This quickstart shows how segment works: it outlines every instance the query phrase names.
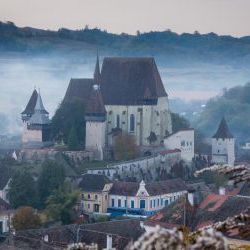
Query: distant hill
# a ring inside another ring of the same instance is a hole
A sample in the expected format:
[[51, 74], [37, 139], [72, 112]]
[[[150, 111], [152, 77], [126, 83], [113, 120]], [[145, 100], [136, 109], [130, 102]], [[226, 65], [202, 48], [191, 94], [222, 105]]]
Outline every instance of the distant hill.
[[245, 84], [247, 85], [234, 87], [229, 89], [225, 89], [223, 95], [219, 97], [214, 98], [209, 101], [206, 106], [197, 119], [194, 123], [195, 127], [199, 128], [205, 135], [211, 137], [215, 132], [222, 117], [225, 116], [231, 131], [238, 140], [238, 142], [243, 142], [250, 141], [250, 83]]
[[82, 53], [88, 55], [98, 48], [110, 55], [140, 55], [157, 56], [158, 60], [167, 60], [170, 64], [177, 63], [203, 62], [212, 63], [238, 65], [245, 65], [250, 63], [250, 36], [240, 38], [236, 38], [229, 36], [220, 36], [214, 33], [204, 34], [200, 34], [197, 32], [193, 34], [184, 33], [180, 35], [169, 30], [161, 32], [156, 31], [134, 35], [130, 35], [123, 33], [119, 35], [106, 32], [99, 29], [93, 29], [71, 30], [62, 28], [57, 31], [46, 30], [30, 28], [31, 27], [20, 28], [11, 22], [0, 22], [0, 51], [7, 53], [26, 53], [27, 55], [37, 53], [56, 53], [67, 53], [67, 56]]

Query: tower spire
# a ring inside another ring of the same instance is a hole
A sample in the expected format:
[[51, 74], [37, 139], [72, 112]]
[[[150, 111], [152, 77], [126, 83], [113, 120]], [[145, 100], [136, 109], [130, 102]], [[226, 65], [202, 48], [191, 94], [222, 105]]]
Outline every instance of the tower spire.
[[99, 54], [97, 49], [96, 66], [95, 64], [94, 79], [95, 84], [100, 85], [101, 74], [100, 73], [99, 57]]

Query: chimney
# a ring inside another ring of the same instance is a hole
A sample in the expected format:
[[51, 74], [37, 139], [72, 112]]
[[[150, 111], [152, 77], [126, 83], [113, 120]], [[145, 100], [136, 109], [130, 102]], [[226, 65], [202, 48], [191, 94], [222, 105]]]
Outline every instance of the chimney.
[[226, 194], [226, 190], [225, 187], [219, 187], [219, 195], [225, 195]]
[[193, 205], [194, 207], [194, 196], [195, 190], [194, 189], [190, 189], [189, 191], [188, 189], [188, 201], [192, 207]]
[[112, 250], [112, 235], [107, 235], [106, 248], [106, 250]]

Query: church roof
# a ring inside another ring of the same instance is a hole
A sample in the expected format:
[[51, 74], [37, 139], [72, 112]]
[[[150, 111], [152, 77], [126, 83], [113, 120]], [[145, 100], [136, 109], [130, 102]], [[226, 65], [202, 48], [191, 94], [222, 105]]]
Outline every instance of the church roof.
[[[24, 115], [33, 115], [35, 110], [35, 107], [37, 103], [38, 93], [36, 89], [35, 89], [32, 94], [27, 105], [25, 109], [21, 114]], [[43, 106], [43, 111], [45, 114], [49, 114], [44, 107]]]
[[31, 117], [29, 121], [30, 124], [40, 124], [38, 125], [48, 124], [50, 123], [48, 115], [48, 113], [45, 109], [43, 103], [40, 93], [38, 93], [36, 103], [34, 110], [34, 114]]
[[34, 109], [36, 104], [37, 96], [38, 94], [36, 89], [35, 89], [32, 94], [27, 104], [25, 110], [20, 114], [32, 115], [34, 113]]
[[104, 116], [106, 113], [105, 107], [104, 105], [102, 96], [98, 85], [93, 85], [90, 97], [87, 105], [86, 112], [87, 116], [89, 114], [95, 115], [93, 114], [99, 115], [103, 114]]
[[83, 101], [86, 106], [87, 106], [92, 89], [93, 83], [94, 85], [94, 80], [92, 79], [86, 79], [83, 78], [79, 79], [71, 79], [65, 95], [63, 102], [71, 102], [75, 100], [79, 100]]
[[96, 64], [95, 67], [94, 76], [94, 80], [95, 84], [98, 84], [99, 86], [101, 78], [100, 70], [99, 59], [99, 55], [97, 54]]
[[214, 135], [213, 138], [217, 138], [216, 139], [220, 138], [224, 139], [229, 138], [234, 138], [228, 127], [227, 123], [224, 117], [223, 117], [220, 123], [217, 131]]
[[153, 58], [120, 57], [107, 57], [109, 58], [104, 58], [102, 67], [101, 76], [101, 81], [100, 85], [104, 100], [105, 105], [139, 105], [143, 103], [145, 97], [154, 99], [155, 98], [167, 96], [159, 73], [155, 62]]

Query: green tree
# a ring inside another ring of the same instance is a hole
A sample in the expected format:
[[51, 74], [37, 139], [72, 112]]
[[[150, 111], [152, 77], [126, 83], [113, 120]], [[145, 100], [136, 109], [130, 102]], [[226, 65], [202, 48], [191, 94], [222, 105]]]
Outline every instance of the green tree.
[[36, 229], [40, 227], [41, 227], [41, 220], [39, 216], [36, 212], [32, 207], [22, 207], [17, 210], [12, 219], [12, 224], [15, 230], [19, 230]]
[[74, 126], [72, 126], [72, 127], [69, 134], [68, 141], [68, 149], [71, 150], [78, 150], [79, 148], [79, 143], [76, 130]]
[[12, 178], [10, 183], [9, 196], [10, 203], [13, 208], [17, 208], [21, 206], [29, 206], [36, 207], [37, 205], [37, 193], [36, 184], [30, 172], [27, 168], [22, 168], [24, 169], [15, 172]]
[[83, 102], [79, 100], [72, 100], [74, 101], [67, 102], [63, 102], [56, 111], [51, 123], [52, 127], [52, 134], [51, 132], [52, 139], [58, 142], [60, 142], [63, 140], [67, 145], [72, 126], [76, 130], [76, 134], [80, 144], [84, 146], [85, 138], [85, 106]]
[[43, 163], [41, 173], [38, 179], [38, 189], [40, 204], [40, 208], [44, 208], [46, 204], [45, 204], [48, 197], [52, 192], [64, 183], [65, 178], [65, 174], [64, 167], [60, 164], [59, 164], [54, 161], [47, 161]]
[[174, 133], [182, 129], [186, 129], [190, 127], [190, 124], [188, 120], [187, 120], [183, 117], [176, 113], [171, 113], [172, 124], [172, 128], [173, 132]]
[[65, 183], [57, 189], [48, 197], [46, 210], [49, 218], [56, 221], [60, 220], [63, 224], [67, 224], [72, 223], [74, 219], [76, 214], [73, 208], [74, 208], [77, 203], [79, 196], [79, 192], [72, 189], [69, 183]]
[[125, 134], [120, 134], [115, 138], [115, 142], [113, 150], [114, 150], [114, 156], [116, 160], [128, 160], [133, 159], [139, 156], [139, 149], [136, 143], [135, 137], [133, 135]]

